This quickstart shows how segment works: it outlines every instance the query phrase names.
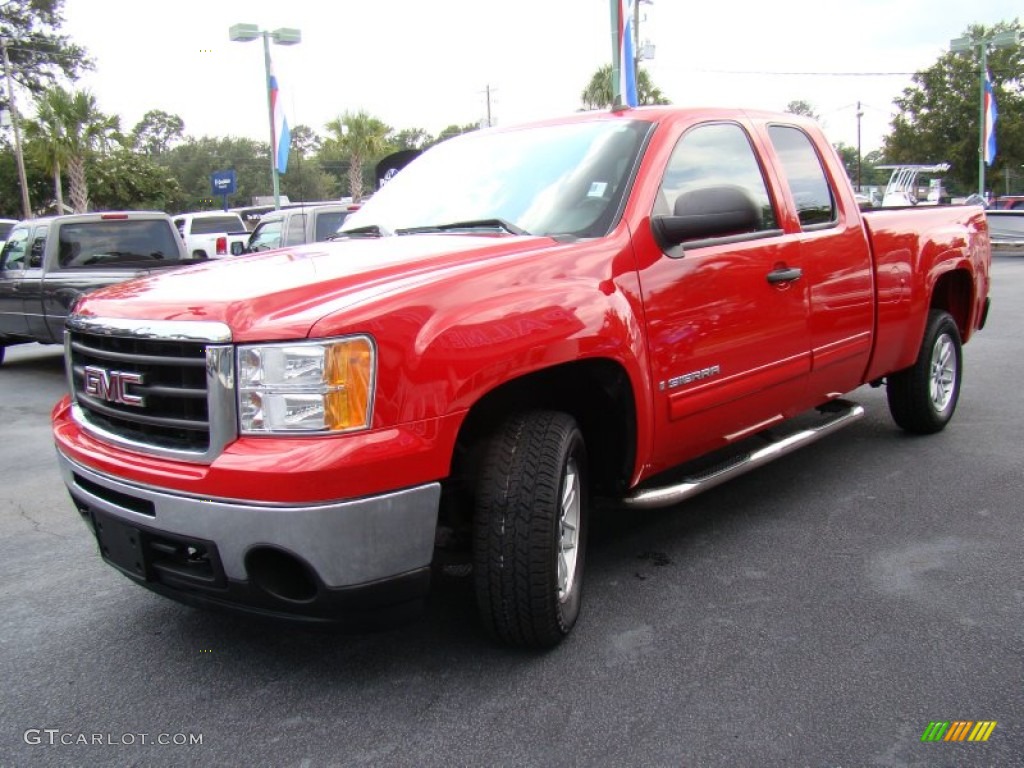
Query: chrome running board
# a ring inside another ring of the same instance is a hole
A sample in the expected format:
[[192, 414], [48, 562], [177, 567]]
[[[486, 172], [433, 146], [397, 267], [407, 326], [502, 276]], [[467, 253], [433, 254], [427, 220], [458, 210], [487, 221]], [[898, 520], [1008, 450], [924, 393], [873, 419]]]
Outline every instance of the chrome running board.
[[624, 506], [634, 509], [654, 509], [673, 505], [748, 472], [840, 430], [863, 417], [865, 412], [862, 406], [848, 401], [836, 400], [819, 409], [830, 417], [822, 424], [802, 430], [778, 439], [773, 439], [765, 446], [733, 458], [719, 465], [666, 486], [640, 489], [620, 501]]

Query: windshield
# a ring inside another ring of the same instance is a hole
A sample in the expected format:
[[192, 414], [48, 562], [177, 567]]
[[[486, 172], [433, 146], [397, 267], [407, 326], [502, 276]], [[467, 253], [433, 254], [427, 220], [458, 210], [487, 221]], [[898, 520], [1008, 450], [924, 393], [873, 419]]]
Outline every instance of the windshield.
[[339, 234], [371, 231], [386, 235], [408, 231], [474, 231], [593, 237], [606, 234], [616, 222], [622, 200], [645, 139], [653, 124], [640, 121], [597, 120], [567, 124], [465, 134], [435, 146], [407, 166], [343, 223]]

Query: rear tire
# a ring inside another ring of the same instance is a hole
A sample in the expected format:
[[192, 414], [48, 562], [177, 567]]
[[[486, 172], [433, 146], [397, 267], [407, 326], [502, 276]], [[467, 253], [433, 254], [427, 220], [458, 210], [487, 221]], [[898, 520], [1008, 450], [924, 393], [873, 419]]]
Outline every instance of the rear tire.
[[588, 511], [586, 444], [574, 419], [565, 412], [532, 411], [514, 415], [501, 426], [484, 447], [477, 484], [474, 517], [473, 568], [476, 596], [482, 622], [490, 634], [501, 642], [515, 646], [542, 648], [555, 646], [570, 632], [580, 613]]
[[943, 430], [954, 414], [959, 398], [962, 373], [962, 347], [958, 327], [950, 314], [941, 310], [931, 310], [919, 354], [913, 366], [887, 377], [887, 396], [890, 412], [896, 424], [906, 431], [917, 434], [932, 434]]

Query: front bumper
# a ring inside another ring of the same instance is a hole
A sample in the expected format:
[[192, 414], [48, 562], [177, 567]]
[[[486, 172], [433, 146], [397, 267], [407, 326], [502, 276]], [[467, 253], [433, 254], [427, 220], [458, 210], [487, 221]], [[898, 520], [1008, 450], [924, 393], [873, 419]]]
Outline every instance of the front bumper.
[[134, 580], [162, 594], [186, 602], [296, 619], [351, 622], [374, 613], [404, 613], [427, 594], [441, 487], [436, 482], [360, 499], [318, 504], [255, 504], [223, 499], [207, 499], [124, 482], [81, 465], [58, 451], [61, 474], [79, 511], [95, 533], [104, 559]]

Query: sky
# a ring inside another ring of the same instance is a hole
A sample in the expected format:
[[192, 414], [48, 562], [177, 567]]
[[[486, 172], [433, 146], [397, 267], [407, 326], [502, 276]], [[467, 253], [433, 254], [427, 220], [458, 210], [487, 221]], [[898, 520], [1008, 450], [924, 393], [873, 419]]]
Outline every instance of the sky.
[[[92, 90], [102, 111], [120, 116], [123, 128], [130, 128], [152, 108], [181, 116], [187, 135], [240, 136], [269, 141], [262, 42], [230, 42], [227, 29], [235, 23], [254, 23], [262, 29], [299, 28], [302, 43], [270, 48], [289, 125], [307, 124], [323, 135], [325, 123], [348, 111], [364, 110], [396, 129], [421, 128], [434, 135], [446, 126], [487, 119], [489, 87], [491, 122], [502, 126], [569, 113], [581, 108], [580, 95], [596, 68], [611, 61], [610, 0], [371, 0], [362, 3], [349, 0], [66, 0], [64, 32], [89, 51], [97, 66], [76, 84]], [[930, 67], [971, 24], [992, 24], [1019, 18], [1021, 5], [1010, 0], [733, 0], [726, 2], [655, 0], [641, 6], [640, 39], [654, 45], [655, 59], [643, 63], [656, 86], [676, 105], [739, 107], [782, 111], [793, 100], [807, 101], [818, 115], [831, 141], [857, 147], [857, 103], [861, 102], [861, 146], [865, 153], [879, 148], [892, 116], [892, 100], [911, 84], [911, 73]]]

